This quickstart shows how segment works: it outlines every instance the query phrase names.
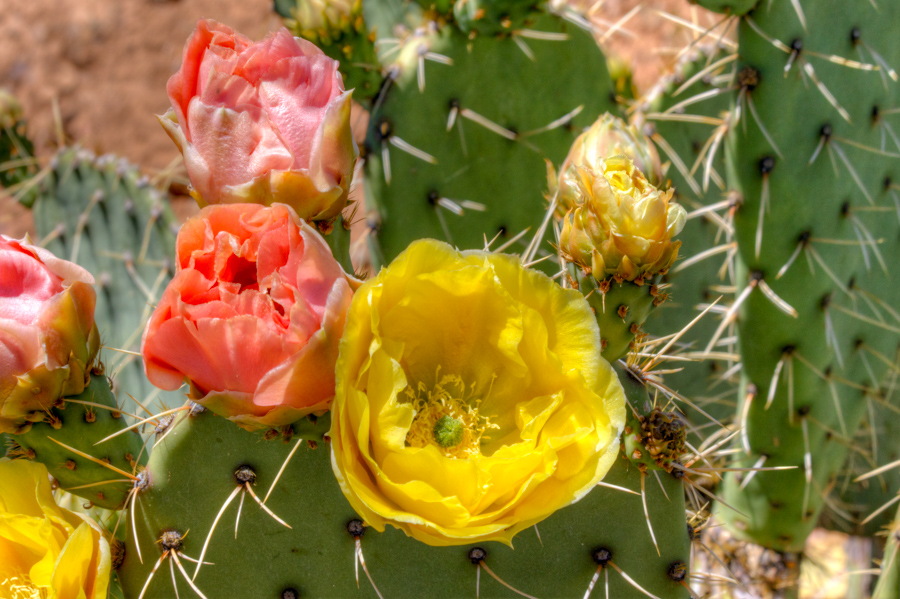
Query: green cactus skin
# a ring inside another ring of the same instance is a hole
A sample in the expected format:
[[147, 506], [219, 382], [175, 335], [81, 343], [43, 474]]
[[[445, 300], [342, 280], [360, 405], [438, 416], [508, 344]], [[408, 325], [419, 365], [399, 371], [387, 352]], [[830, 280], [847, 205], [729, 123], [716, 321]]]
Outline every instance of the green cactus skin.
[[[376, 597], [376, 593], [362, 572], [358, 589], [354, 575], [354, 540], [346, 525], [357, 517], [343, 496], [331, 470], [329, 443], [324, 437], [329, 425], [327, 416], [314, 425], [306, 419], [295, 424], [294, 439], [306, 438], [284, 473], [266, 505], [293, 528], [285, 528], [266, 515], [250, 497], [244, 499], [237, 540], [233, 537], [238, 498], [224, 512], [203, 560], [215, 564], [203, 566], [195, 582], [208, 597], [280, 597], [290, 587], [307, 597]], [[670, 579], [667, 573], [674, 562], [687, 562], [689, 554], [681, 482], [668, 475], [661, 478], [669, 500], [654, 479], [646, 482], [647, 499], [662, 557], [653, 549], [639, 496], [599, 487], [575, 505], [567, 507], [537, 525], [540, 537], [531, 528], [514, 538], [514, 549], [495, 542], [476, 544], [487, 551], [486, 564], [507, 583], [536, 597], [583, 596], [597, 568], [591, 553], [601, 546], [613, 551], [613, 563], [655, 596], [675, 599], [688, 596], [687, 590]], [[258, 476], [255, 490], [262, 500], [292, 446], [249, 433], [207, 411], [180, 422], [152, 454], [148, 468], [151, 487], [140, 494], [135, 518], [143, 557], [142, 565], [130, 541], [120, 573], [126, 597], [137, 597], [161, 551], [155, 543], [164, 529], [189, 530], [182, 551], [197, 560], [214, 519], [236, 484], [234, 474], [241, 465], [250, 465]], [[473, 546], [429, 547], [388, 526], [383, 534], [368, 528], [360, 540], [366, 564], [383, 597], [463, 597], [475, 594], [476, 568], [466, 555]], [[640, 492], [640, 471], [621, 458], [604, 480]], [[480, 597], [511, 597], [515, 594], [481, 571]], [[609, 570], [610, 597], [627, 598], [645, 596]], [[157, 573], [147, 590], [146, 598], [173, 597], [171, 578]], [[602, 573], [592, 597], [604, 597]], [[192, 593], [179, 575], [179, 593]], [[183, 561], [192, 575], [194, 565]]]
[[[729, 177], [744, 199], [734, 222], [743, 268], [737, 277], [741, 287], [767, 285], [799, 314], [797, 319], [784, 314], [757, 288], [746, 296], [738, 321], [743, 370], [743, 398], [753, 396], [750, 406], [739, 405], [736, 419], [746, 426], [747, 456], [742, 465], [752, 466], [765, 455], [765, 466], [796, 466], [796, 471], [758, 472], [742, 490], [740, 474], [728, 474], [723, 489], [723, 499], [745, 515], [720, 506], [718, 514], [738, 536], [783, 551], [800, 551], [822, 508], [826, 491], [831, 487], [847, 454], [846, 437], [852, 438], [871, 401], [882, 401], [881, 383], [888, 368], [871, 351], [894, 361], [898, 345], [897, 324], [879, 325], [879, 319], [894, 318], [881, 302], [897, 261], [887, 262], [888, 274], [882, 272], [873, 247], [886, 256], [889, 247], [832, 244], [818, 240], [856, 240], [861, 222], [874, 238], [896, 243], [898, 227], [886, 179], [898, 179], [898, 160], [891, 156], [862, 150], [852, 144], [862, 144], [880, 151], [883, 132], [887, 151], [896, 150], [881, 119], [879, 107], [897, 106], [900, 87], [886, 76], [817, 59], [813, 52], [872, 62], [867, 46], [881, 53], [888, 64], [900, 64], [900, 50], [890, 24], [900, 19], [900, 4], [880, 3], [878, 12], [869, 2], [804, 2], [807, 34], [790, 2], [775, 3], [750, 14], [758, 28], [792, 49], [784, 53], [762, 37], [745, 17], [739, 26], [740, 68], [753, 67], [760, 78], [747, 88], [759, 116], [784, 154], [780, 158], [751, 117], [747, 127], [735, 127], [729, 140]], [[843, 119], [814, 83], [805, 86], [799, 74], [809, 63], [854, 124]], [[770, 200], [763, 218], [763, 236], [757, 257], [756, 240], [764, 184], [768, 186]], [[806, 249], [780, 279], [776, 276], [802, 242], [815, 251], [819, 261]], [[827, 320], [832, 321], [841, 361], [826, 336]], [[765, 407], [778, 363], [782, 370], [768, 411]], [[853, 164], [860, 183], [856, 183], [839, 151]], [[819, 142], [825, 144], [816, 162], [809, 164]], [[862, 250], [866, 248], [871, 264], [868, 274]], [[829, 375], [838, 396], [833, 398]], [[784, 74], [792, 53], [792, 68]]]
[[534, 17], [539, 10], [537, 1], [507, 0], [457, 0], [454, 5], [453, 12], [457, 24], [462, 31], [468, 34], [485, 35], [494, 35], [503, 33], [523, 26], [528, 19]]
[[882, 562], [882, 572], [872, 595], [872, 599], [898, 599], [900, 595], [900, 511], [898, 511], [897, 517], [888, 530], [888, 538]]
[[[111, 465], [124, 472], [133, 474], [148, 461], [141, 435], [133, 431], [124, 433], [98, 446], [94, 444], [106, 437], [124, 429], [128, 424], [120, 412], [106, 376], [93, 375], [84, 392], [74, 397], [64, 398], [62, 407], [51, 408], [54, 417], [58, 418], [59, 429], [46, 422], [34, 423], [29, 432], [11, 437], [15, 445], [14, 455], [36, 460], [44, 464], [63, 490], [88, 500], [100, 508], [121, 509], [132, 486], [131, 480], [78, 489], [71, 488], [106, 481], [121, 481], [124, 476], [56, 444], [55, 440], [101, 460], [108, 460]], [[96, 403], [109, 408], [95, 407], [67, 400]]]
[[[698, 306], [710, 304], [723, 295], [710, 288], [731, 284], [730, 277], [720, 278], [718, 274], [727, 255], [722, 253], [680, 270], [680, 264], [704, 251], [728, 242], [727, 237], [709, 216], [689, 219], [678, 238], [682, 242], [677, 263], [659, 282], [670, 297], [652, 312], [643, 328], [659, 337], [677, 333], [699, 316]], [[722, 360], [708, 360], [703, 362], [678, 364], [684, 370], [666, 375], [666, 384], [703, 407], [704, 411], [724, 423], [733, 416], [737, 377], [719, 380], [733, 364]], [[660, 114], [695, 95], [712, 90], [722, 77], [727, 77], [730, 65], [722, 66], [696, 81], [675, 96], [675, 92], [702, 69], [726, 56], [724, 49], [698, 45], [695, 51], [688, 53], [676, 68], [675, 74], [662, 80], [651, 94], [645, 112]], [[648, 127], [653, 133], [653, 139], [663, 139], [689, 170], [695, 163], [701, 150], [714, 132], [709, 125], [648, 118]], [[704, 167], [697, 168], [692, 186], [674, 163], [669, 166], [666, 177], [675, 191], [674, 199], [690, 211], [727, 199], [729, 194], [711, 182], [706, 192], [702, 191]], [[713, 313], [708, 313], [681, 337], [676, 348], [688, 348], [699, 352], [713, 335], [718, 324]], [[685, 107], [686, 114], [719, 118], [730, 109], [732, 99], [726, 93]], [[713, 161], [714, 170], [722, 177], [726, 177], [725, 152], [720, 148]], [[708, 422], [707, 418], [686, 406], [681, 406], [692, 422]], [[673, 162], [662, 145], [656, 147], [662, 159]]]
[[331, 224], [330, 230], [323, 231], [321, 226], [318, 227], [319, 232], [323, 234], [323, 238], [329, 246], [335, 259], [339, 262], [342, 268], [349, 274], [353, 274], [354, 270], [350, 254], [351, 232], [350, 230], [351, 222], [349, 217], [342, 214], [335, 219]]
[[[578, 274], [579, 287], [585, 295], [599, 322], [603, 345], [602, 356], [612, 363], [628, 354], [635, 337], [635, 333], [644, 323], [649, 315], [665, 298], [655, 285], [648, 282], [640, 286], [628, 281], [617, 282], [613, 279], [602, 281], [599, 288], [597, 283], [590, 275], [584, 276]], [[600, 291], [608, 285], [608, 291]]]
[[[863, 338], [867, 344], [856, 351], [860, 354], [867, 354], [863, 369], [874, 371], [873, 375], [880, 378], [880, 395], [878, 400], [867, 398], [865, 403], [864, 424], [859, 429], [854, 439], [855, 445], [865, 449], [865, 454], [855, 451], [851, 452], [843, 470], [839, 475], [835, 489], [841, 495], [834, 500], [855, 519], [848, 524], [844, 515], [832, 513], [829, 524], [838, 530], [866, 536], [873, 536], [891, 523], [891, 510], [885, 510], [870, 520], [868, 516], [894, 498], [900, 490], [900, 468], [892, 468], [877, 476], [854, 482], [855, 478], [880, 467], [900, 461], [900, 420], [897, 416], [897, 406], [900, 395], [900, 344], [896, 334], [887, 333], [877, 340], [878, 344], [872, 348], [893, 363], [893, 367], [884, 368], [886, 364], [868, 348], [876, 340], [869, 335]], [[900, 289], [893, 277], [886, 277], [880, 268], [861, 273], [858, 286], [872, 293], [896, 313], [900, 303]], [[884, 219], [880, 235], [885, 241], [878, 247], [887, 261], [900, 255], [900, 234], [890, 213], [882, 213]], [[891, 180], [886, 179], [877, 200], [880, 205], [897, 206], [896, 191]], [[889, 326], [900, 326], [900, 316], [884, 308], [884, 316]], [[900, 175], [900, 165], [894, 163], [890, 172], [895, 180]], [[900, 211], [892, 214], [900, 220]]]
[[758, 4], [760, 0], [687, 0], [691, 2], [712, 11], [732, 15], [743, 15], [749, 12]]
[[[51, 162], [51, 171], [41, 183], [33, 210], [38, 239], [57, 256], [74, 261], [95, 275], [97, 296], [95, 316], [104, 346], [139, 352], [144, 325], [175, 270], [174, 251], [176, 221], [163, 194], [151, 186], [132, 166], [110, 157], [95, 157], [87, 151], [75, 148], [61, 150]], [[121, 405], [130, 413], [140, 409], [127, 398], [128, 393], [152, 410], [150, 399], [157, 397], [170, 408], [184, 403], [184, 395], [177, 392], [161, 393], [145, 379], [140, 361], [128, 354], [100, 350]]]
[[[504, 232], [494, 246], [530, 227], [530, 233], [509, 251], [520, 251], [536, 232], [546, 210], [546, 202], [537, 190], [546, 189], [545, 157], [555, 164], [560, 164], [578, 133], [604, 111], [613, 110], [612, 86], [602, 52], [588, 33], [548, 13], [530, 21], [528, 29], [569, 35], [566, 41], [521, 38], [535, 57], [532, 61], [509, 35], [489, 36], [477, 35], [472, 38], [450, 25], [433, 33], [421, 32], [411, 37], [401, 54], [405, 67], [394, 70], [398, 79], [389, 85], [373, 111], [368, 141], [367, 170], [370, 225], [378, 230], [371, 256], [391, 260], [414, 239], [426, 237], [445, 239], [462, 249], [480, 248], [498, 232]], [[425, 90], [420, 93], [417, 74], [418, 50], [425, 48], [452, 59], [453, 65], [424, 60]], [[484, 204], [485, 212], [467, 209], [462, 217], [440, 206], [440, 198]], [[473, 112], [520, 136], [511, 140], [465, 117]], [[436, 165], [414, 157], [390, 142], [395, 137], [434, 157]], [[581, 106], [582, 110], [565, 126], [527, 136], [523, 134], [547, 126]], [[384, 178], [383, 150], [390, 154], [391, 185]], [[458, 113], [451, 131], [446, 129], [452, 112]]]

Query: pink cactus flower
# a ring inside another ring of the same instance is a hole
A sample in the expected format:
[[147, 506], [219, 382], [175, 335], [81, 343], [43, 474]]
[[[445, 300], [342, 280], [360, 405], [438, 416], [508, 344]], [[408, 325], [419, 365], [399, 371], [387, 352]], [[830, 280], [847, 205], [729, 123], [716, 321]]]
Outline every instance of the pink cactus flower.
[[185, 46], [182, 68], [168, 80], [167, 91], [173, 107], [159, 120], [183, 155], [195, 197], [201, 205], [231, 203], [288, 204], [305, 220], [330, 220], [345, 208], [357, 152], [350, 128], [351, 92], [345, 91], [337, 63], [310, 42], [294, 37], [284, 28], [255, 43], [226, 26], [211, 20], [201, 20]]
[[99, 336], [94, 319], [96, 297], [91, 274], [76, 264], [57, 258], [47, 250], [31, 245], [29, 239], [17, 240], [0, 235], [0, 432], [22, 433], [28, 430], [31, 422], [43, 421], [49, 409], [60, 397], [81, 393], [99, 348]]
[[147, 324], [141, 347], [148, 379], [161, 389], [176, 390], [186, 380], [191, 388], [191, 394], [200, 404], [248, 429], [286, 425], [309, 413], [328, 410], [335, 389], [335, 361], [352, 293], [349, 278], [340, 267], [322, 237], [287, 205], [236, 204], [206, 207], [184, 224], [177, 238], [176, 253], [177, 271]]

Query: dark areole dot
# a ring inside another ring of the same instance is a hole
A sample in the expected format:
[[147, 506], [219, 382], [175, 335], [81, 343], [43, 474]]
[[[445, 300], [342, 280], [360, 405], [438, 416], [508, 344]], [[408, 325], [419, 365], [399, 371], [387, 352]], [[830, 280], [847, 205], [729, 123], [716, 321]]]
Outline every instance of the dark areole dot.
[[695, 541], [699, 538], [699, 534], [693, 526], [689, 523], [686, 524], [687, 528], [688, 536], [691, 541]]
[[377, 129], [380, 139], [383, 141], [390, 137], [392, 133], [392, 127], [389, 121], [385, 119], [386, 120], [382, 120]]
[[281, 592], [281, 599], [299, 599], [300, 595], [299, 591], [293, 588], [288, 588]]
[[821, 137], [825, 138], [826, 141], [829, 140], [833, 133], [833, 129], [830, 124], [826, 123], [821, 127], [820, 132]]
[[468, 559], [474, 564], [477, 565], [484, 561], [487, 555], [487, 551], [480, 547], [475, 547], [470, 549], [467, 555]]
[[183, 535], [175, 530], [170, 529], [168, 530], [164, 530], [160, 535], [159, 542], [163, 549], [171, 551], [180, 551], [183, 545]]
[[860, 41], [861, 37], [861, 30], [857, 27], [852, 27], [850, 34], [850, 38], [851, 42], [855, 45]]
[[242, 485], [246, 483], [254, 484], [257, 476], [253, 468], [247, 465], [241, 465], [234, 473], [234, 477], [238, 484]]
[[771, 156], [764, 156], [759, 162], [759, 169], [761, 174], [766, 175], [770, 174], [773, 170], [775, 165], [775, 158]]
[[803, 47], [803, 42], [801, 38], [797, 38], [792, 41], [790, 46], [792, 51], [798, 53], [802, 51]]
[[593, 550], [591, 554], [593, 561], [602, 567], [606, 567], [606, 566], [612, 559], [612, 551], [604, 547], [600, 547]]
[[675, 582], [681, 582], [685, 580], [688, 570], [686, 563], [680, 561], [676, 561], [671, 564], [668, 569], [667, 572], [668, 577]]
[[347, 529], [349, 533], [355, 537], [361, 537], [365, 533], [365, 529], [364, 525], [362, 521], [358, 519], [351, 519], [347, 524]]

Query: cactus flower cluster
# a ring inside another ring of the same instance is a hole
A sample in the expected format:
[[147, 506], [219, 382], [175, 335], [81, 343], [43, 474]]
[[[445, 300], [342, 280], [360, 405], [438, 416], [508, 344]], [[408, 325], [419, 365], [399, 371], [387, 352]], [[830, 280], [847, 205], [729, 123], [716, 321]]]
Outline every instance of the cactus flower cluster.
[[[836, 513], [855, 531], [889, 529], [875, 597], [897, 598], [897, 521], [887, 523], [900, 475], [891, 436], [900, 369], [898, 297], [890, 257], [900, 252], [894, 209], [899, 209], [894, 129], [900, 45], [888, 43], [900, 5], [860, 1], [836, 7], [800, 0], [748, 12], [761, 1], [697, 1], [729, 15], [693, 40], [675, 74], [621, 115], [630, 74], [623, 68], [617, 95], [597, 43], [600, 3], [587, 10], [565, 0], [275, 0], [287, 26], [255, 42], [215, 20], [200, 20], [166, 89], [173, 108], [159, 120], [180, 150], [200, 212], [179, 227], [165, 211], [161, 192], [114, 163], [75, 150], [61, 153], [28, 191], [42, 242], [92, 273], [24, 240], [0, 239], [0, 435], [14, 460], [0, 459], [0, 596], [101, 599], [119, 587], [125, 597], [467, 596], [583, 596], [684, 598], [719, 593], [725, 583], [763, 580], [732, 542], [717, 543], [716, 530], [781, 551], [800, 551], [811, 528]], [[349, 188], [358, 156], [349, 125], [352, 86], [370, 111], [365, 157], [365, 238], [374, 275], [351, 275]], [[0, 165], [29, 166], [17, 108], [0, 93]], [[794, 584], [792, 554], [769, 552], [777, 563], [769, 591]], [[697, 572], [695, 544], [711, 553], [728, 574]], [[76, 499], [87, 513], [128, 510], [103, 524], [63, 508]], [[801, 105], [809, 111], [784, 122], [785, 107]], [[649, 317], [671, 294], [679, 301]]]

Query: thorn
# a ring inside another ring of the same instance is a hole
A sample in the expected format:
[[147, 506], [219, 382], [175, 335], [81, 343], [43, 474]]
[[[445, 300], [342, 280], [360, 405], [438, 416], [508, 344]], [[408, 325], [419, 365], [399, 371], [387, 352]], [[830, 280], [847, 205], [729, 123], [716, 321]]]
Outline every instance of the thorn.
[[[136, 550], [141, 564], [143, 564], [142, 556], [135, 523], [135, 515], [139, 491], [137, 487], [134, 487], [129, 493], [131, 501], [131, 508], [129, 512], [131, 520], [132, 530]], [[126, 499], [126, 505], [128, 501], [128, 496]]]
[[505, 138], [514, 141], [517, 139], [517, 134], [503, 127], [481, 115], [467, 108], [463, 108], [460, 112], [460, 115]]
[[143, 598], [150, 583], [157, 570], [169, 553], [167, 549], [161, 556], [151, 570], [139, 595], [138, 599], [143, 599]]
[[762, 455], [753, 466], [753, 469], [749, 475], [742, 481], [740, 486], [740, 490], [743, 490], [756, 474], [756, 473], [762, 469], [762, 465], [765, 463], [768, 458], [768, 455]]
[[290, 461], [305, 439], [299, 438], [289, 453], [279, 470], [275, 478], [269, 488], [262, 502], [264, 504], [265, 504]]
[[585, 105], [580, 105], [561, 117], [542, 127], [520, 134], [519, 137], [522, 138], [549, 131], [564, 126], [570, 122], [583, 111]]
[[651, 538], [659, 557], [661, 555], [652, 526], [646, 501], [645, 482], [646, 474], [643, 468], [640, 473], [641, 489], [641, 496], [645, 518]]
[[743, 448], [748, 457], [751, 453], [751, 450], [749, 440], [749, 436], [747, 426], [749, 411], [752, 401], [757, 396], [757, 390], [756, 386], [752, 384], [748, 384], [747, 390], [742, 407], [739, 425], [739, 428], [741, 432], [741, 439]]
[[188, 576], [180, 560], [176, 551], [172, 551], [171, 556], [175, 563], [178, 569], [181, 573], [187, 583], [196, 594], [203, 599], [207, 599], [205, 596], [194, 583], [192, 579]]
[[437, 164], [438, 162], [435, 157], [413, 146], [395, 135], [390, 135], [388, 138], [388, 142], [395, 147], [419, 159], [432, 164]]
[[776, 294], [763, 278], [760, 278], [758, 282], [758, 287], [771, 302], [781, 311], [794, 318], [800, 317], [797, 311], [785, 301]]
[[251, 496], [265, 512], [280, 524], [284, 526], [289, 529], [293, 528], [280, 518], [268, 507], [260, 500], [253, 490], [250, 482], [246, 482], [244, 486]]
[[236, 486], [224, 503], [216, 515], [206, 539], [202, 547], [197, 566], [191, 580], [195, 580], [198, 574], [202, 564], [214, 531], [226, 509], [237, 495], [242, 489], [242, 486]]
[[102, 439], [93, 444], [96, 446], [122, 434], [123, 434], [150, 422], [158, 423], [160, 418], [174, 413], [188, 409], [187, 405], [165, 411], [148, 418], [141, 420]]
[[[360, 536], [356, 536], [355, 539], [356, 550], [355, 550], [358, 562], [362, 564], [363, 570], [376, 593], [379, 599], [383, 599], [383, 597], [376, 585], [366, 565], [361, 546]], [[357, 569], [357, 586], [358, 584], [358, 567]]]
[[635, 495], [640, 496], [641, 494], [627, 488], [600, 481], [596, 485], [624, 492]]
[[128, 478], [129, 480], [134, 481], [139, 480], [134, 475], [126, 472], [106, 462], [89, 455], [65, 444], [51, 437], [46, 437], [50, 440], [64, 448], [99, 465], [111, 470]]
[[[237, 539], [239, 521], [242, 510], [243, 505], [246, 494], [241, 492], [241, 497], [235, 522], [235, 539]], [[242, 489], [244, 487], [238, 487]]]
[[807, 418], [803, 417], [801, 421], [801, 426], [803, 435], [804, 449], [804, 462], [805, 478], [804, 493], [801, 514], [801, 519], [806, 521], [808, 506], [809, 496], [812, 483], [813, 470], [812, 469], [812, 459], [809, 440], [808, 425]]

